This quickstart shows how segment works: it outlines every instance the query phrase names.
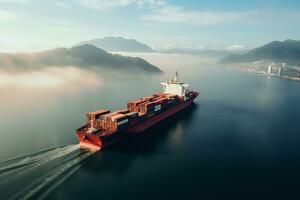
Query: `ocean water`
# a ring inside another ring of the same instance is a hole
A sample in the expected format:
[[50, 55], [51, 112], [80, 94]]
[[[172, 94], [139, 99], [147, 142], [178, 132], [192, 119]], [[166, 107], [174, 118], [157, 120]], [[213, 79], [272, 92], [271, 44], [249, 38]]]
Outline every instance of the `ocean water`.
[[45, 199], [49, 200], [68, 199], [227, 199], [299, 199], [300, 195], [300, 83], [212, 66], [196, 66], [183, 70], [182, 79], [190, 84], [192, 89], [201, 93], [192, 106], [139, 135], [132, 136], [99, 152], [93, 153], [79, 149], [74, 131], [84, 123], [86, 112], [101, 108], [115, 109], [125, 107], [126, 101], [156, 92], [161, 91], [160, 83], [175, 70], [170, 69], [164, 75], [135, 77], [116, 77], [103, 80], [103, 84], [81, 88], [76, 90], [65, 88], [61, 90], [49, 89], [1, 89], [0, 110], [0, 191], [1, 199]]

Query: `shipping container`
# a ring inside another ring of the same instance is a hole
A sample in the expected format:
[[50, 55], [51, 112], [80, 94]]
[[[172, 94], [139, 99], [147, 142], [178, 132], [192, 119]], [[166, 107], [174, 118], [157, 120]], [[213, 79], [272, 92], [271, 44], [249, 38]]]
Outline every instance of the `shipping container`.
[[155, 105], [154, 110], [156, 112], [160, 111], [162, 107], [161, 108], [161, 104], [157, 104], [159, 105]]
[[154, 97], [153, 95], [150, 96], [142, 97], [141, 100], [151, 101]]
[[140, 100], [135, 100], [128, 102], [136, 105], [137, 105], [141, 103], [143, 103], [147, 101], [148, 100], [138, 99]]
[[155, 103], [151, 102], [146, 102], [144, 103], [139, 105], [138, 110], [139, 112], [144, 113], [154, 112]]
[[89, 128], [98, 129], [100, 124], [99, 123], [99, 119], [101, 116], [106, 114], [110, 112], [109, 110], [104, 110], [100, 109], [102, 110], [92, 111], [94, 112], [89, 112], [86, 114], [87, 118], [86, 120], [87, 122], [87, 127]]
[[106, 120], [107, 118], [112, 116], [115, 115], [119, 114], [120, 113], [113, 112], [103, 115], [100, 116], [100, 119]]
[[136, 124], [138, 121], [138, 112], [132, 112], [125, 114], [129, 117], [128, 118], [130, 125]]
[[138, 116], [139, 121], [142, 121], [146, 119], [147, 118], [147, 114], [145, 113], [140, 113], [139, 111]]
[[95, 119], [99, 118], [100, 115], [102, 115], [106, 114], [110, 112], [109, 110], [105, 110], [101, 109], [102, 110], [97, 110], [92, 112], [88, 112], [87, 115], [88, 118], [97, 118]]
[[132, 118], [137, 118], [138, 116], [138, 112], [131, 112], [126, 114], [129, 118], [134, 119]]
[[157, 93], [152, 96], [156, 97], [164, 97], [168, 94], [164, 93]]
[[117, 131], [122, 130], [122, 129], [127, 127], [129, 122], [128, 116], [123, 114], [118, 114], [107, 118], [107, 126], [108, 130], [113, 132]]
[[100, 129], [105, 130], [107, 130], [106, 124], [106, 120], [102, 119], [99, 120], [99, 125]]
[[120, 109], [122, 110], [117, 110], [113, 112], [124, 114], [126, 114], [130, 112], [128, 109]]
[[112, 132], [115, 132], [125, 130], [128, 126], [128, 124], [117, 125], [113, 124], [109, 127], [109, 129], [108, 130]]
[[138, 112], [138, 108], [139, 104], [145, 103], [147, 101], [145, 100], [133, 100], [135, 101], [131, 101], [127, 103], [127, 109], [131, 112]]
[[127, 115], [121, 114], [116, 114], [118, 115], [114, 115], [110, 117], [109, 116], [109, 120], [118, 122], [119, 121], [124, 120], [122, 119], [126, 119], [129, 117]]

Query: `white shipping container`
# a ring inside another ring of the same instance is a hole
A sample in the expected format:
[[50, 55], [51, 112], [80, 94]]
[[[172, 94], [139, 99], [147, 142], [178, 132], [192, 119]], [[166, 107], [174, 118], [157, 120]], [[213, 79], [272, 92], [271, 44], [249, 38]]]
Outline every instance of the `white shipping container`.
[[124, 124], [128, 122], [128, 119], [124, 119], [126, 120], [119, 121], [117, 124], [118, 126]]
[[155, 112], [161, 109], [161, 103], [160, 105], [156, 105], [154, 111], [155, 109]]

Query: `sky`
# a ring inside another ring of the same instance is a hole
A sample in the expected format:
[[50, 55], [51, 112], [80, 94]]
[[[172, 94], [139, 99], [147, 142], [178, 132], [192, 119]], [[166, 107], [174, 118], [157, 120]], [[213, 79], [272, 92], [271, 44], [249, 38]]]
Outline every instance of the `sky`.
[[175, 0], [47, 0], [0, 0], [0, 52], [27, 52], [38, 51], [60, 47], [69, 47], [82, 41], [109, 36], [120, 36], [135, 39], [154, 48], [184, 48], [203, 49], [207, 48], [232, 50], [249, 49], [257, 47], [274, 40], [280, 40], [291, 39], [300, 40], [300, 0], [294, 0]]

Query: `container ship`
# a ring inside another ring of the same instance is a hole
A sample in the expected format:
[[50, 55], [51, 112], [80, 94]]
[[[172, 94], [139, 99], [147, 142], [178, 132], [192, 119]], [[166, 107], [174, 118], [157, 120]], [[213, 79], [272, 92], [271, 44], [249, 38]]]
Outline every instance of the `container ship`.
[[189, 89], [189, 85], [182, 82], [178, 75], [177, 71], [175, 77], [171, 80], [166, 81], [161, 83], [163, 87], [163, 92], [140, 98], [141, 99], [129, 101], [126, 109], [111, 111], [103, 109], [86, 113], [86, 124], [80, 128], [76, 130], [76, 134], [79, 140], [81, 148], [86, 148], [95, 151], [100, 150], [117, 141], [124, 136], [136, 133], [140, 133], [192, 104], [194, 100], [199, 94], [199, 93]]

